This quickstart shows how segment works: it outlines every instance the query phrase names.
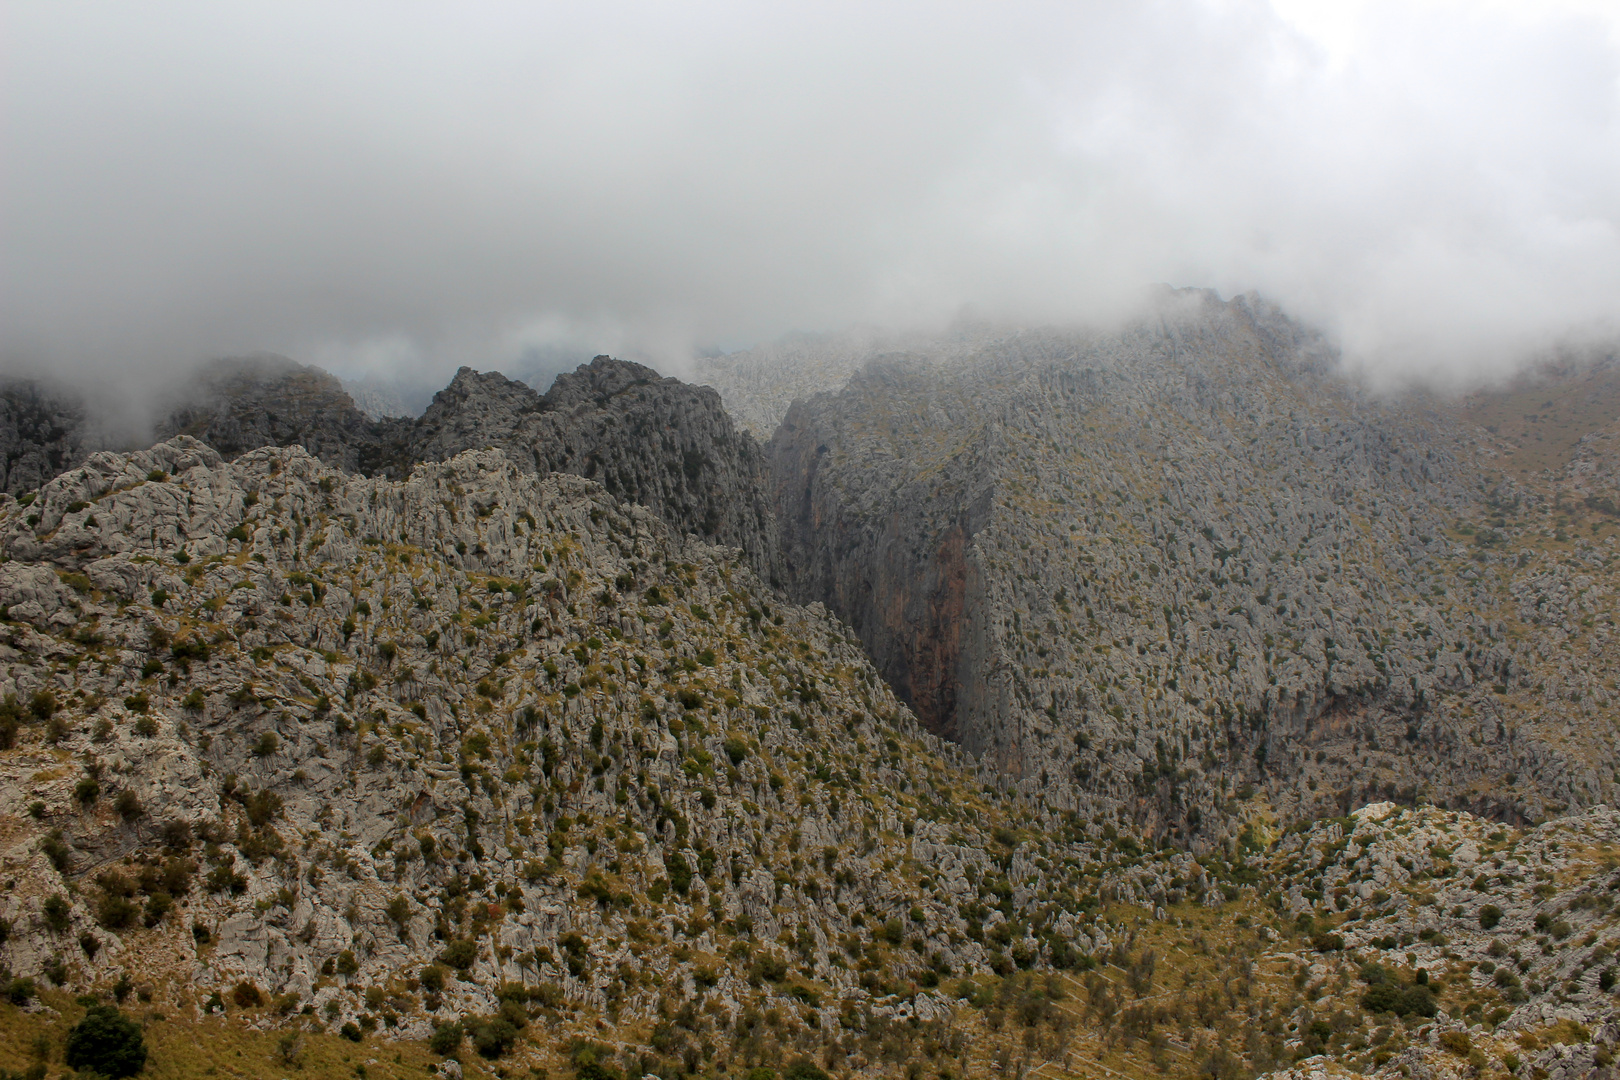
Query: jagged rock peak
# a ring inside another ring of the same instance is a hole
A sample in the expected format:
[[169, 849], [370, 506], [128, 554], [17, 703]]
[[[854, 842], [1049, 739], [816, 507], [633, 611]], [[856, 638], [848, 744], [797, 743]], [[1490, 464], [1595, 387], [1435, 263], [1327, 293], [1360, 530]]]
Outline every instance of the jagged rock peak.
[[767, 579], [775, 578], [775, 532], [760, 446], [746, 433], [738, 431], [715, 391], [668, 378], [645, 366], [600, 355], [572, 373], [561, 374], [545, 396], [498, 373], [480, 373], [464, 367], [416, 423], [394, 427], [389, 473], [403, 476], [415, 462], [443, 460], [471, 447], [500, 446], [521, 466], [540, 472], [566, 472], [598, 481], [612, 494], [651, 508], [681, 530], [744, 549], [757, 572]]
[[598, 406], [605, 406], [610, 399], [634, 387], [666, 383], [686, 386], [678, 380], [662, 376], [652, 368], [633, 362], [615, 359], [605, 355], [598, 355], [588, 364], [582, 364], [572, 373], [560, 373], [545, 396], [548, 402], [558, 407], [577, 405], [588, 401]]

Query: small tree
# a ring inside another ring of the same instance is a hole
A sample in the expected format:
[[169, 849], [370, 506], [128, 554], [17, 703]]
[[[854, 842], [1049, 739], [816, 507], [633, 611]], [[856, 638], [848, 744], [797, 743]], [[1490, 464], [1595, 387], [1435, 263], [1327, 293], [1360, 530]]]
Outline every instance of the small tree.
[[450, 1057], [458, 1051], [464, 1037], [464, 1030], [459, 1023], [452, 1022], [438, 1024], [429, 1040], [429, 1048], [439, 1056]]
[[45, 900], [42, 906], [42, 913], [48, 928], [54, 932], [64, 932], [70, 924], [71, 908], [65, 897], [58, 893], [52, 895]]
[[396, 926], [401, 941], [406, 940], [410, 918], [410, 908], [408, 900], [401, 893], [390, 900], [386, 908], [386, 913], [389, 918]]
[[784, 1073], [784, 1080], [830, 1080], [827, 1073], [814, 1064], [811, 1060], [802, 1057], [795, 1060], [788, 1065]]
[[110, 1080], [132, 1076], [140, 1072], [146, 1063], [147, 1053], [140, 1027], [113, 1006], [97, 1004], [89, 1007], [84, 1018], [70, 1030], [66, 1042], [64, 1063], [71, 1068], [92, 1072]]

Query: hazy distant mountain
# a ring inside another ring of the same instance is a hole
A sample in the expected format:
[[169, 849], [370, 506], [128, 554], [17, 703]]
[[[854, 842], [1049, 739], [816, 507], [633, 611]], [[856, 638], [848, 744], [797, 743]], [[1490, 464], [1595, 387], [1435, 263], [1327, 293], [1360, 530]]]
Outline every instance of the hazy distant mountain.
[[374, 377], [366, 377], [358, 379], [343, 379], [342, 385], [353, 401], [356, 407], [370, 419], [377, 420], [418, 415], [420, 410], [414, 410], [407, 406], [396, 385]]

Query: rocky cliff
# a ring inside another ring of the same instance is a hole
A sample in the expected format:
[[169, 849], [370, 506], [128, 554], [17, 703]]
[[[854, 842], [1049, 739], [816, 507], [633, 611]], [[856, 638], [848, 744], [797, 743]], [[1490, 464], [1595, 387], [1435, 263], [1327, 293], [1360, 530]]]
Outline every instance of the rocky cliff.
[[610, 494], [650, 508], [682, 530], [743, 549], [757, 572], [767, 579], [773, 575], [775, 532], [761, 450], [748, 433], [738, 431], [713, 390], [662, 377], [652, 369], [603, 356], [557, 377], [545, 395], [496, 373], [478, 373], [464, 367], [415, 423], [397, 423], [387, 432], [395, 473], [417, 461], [443, 460], [470, 447], [501, 446], [513, 461], [542, 473], [569, 473], [598, 481]]
[[1152, 832], [1185, 838], [1230, 827], [1237, 802], [1257, 791], [1286, 815], [1312, 815], [1382, 797], [1429, 797], [1520, 819], [1605, 799], [1613, 789], [1611, 534], [1575, 538], [1553, 529], [1553, 499], [1508, 490], [1483, 433], [1437, 402], [1362, 393], [1340, 374], [1324, 343], [1257, 301], [1187, 294], [1167, 299], [1157, 316], [1117, 333], [1015, 332], [948, 366], [917, 354], [875, 359], [841, 391], [795, 403], [769, 446], [786, 579], [795, 598], [824, 602], [854, 627], [882, 672], [928, 727], [984, 757], [1025, 794], [1066, 807], [1120, 809]]

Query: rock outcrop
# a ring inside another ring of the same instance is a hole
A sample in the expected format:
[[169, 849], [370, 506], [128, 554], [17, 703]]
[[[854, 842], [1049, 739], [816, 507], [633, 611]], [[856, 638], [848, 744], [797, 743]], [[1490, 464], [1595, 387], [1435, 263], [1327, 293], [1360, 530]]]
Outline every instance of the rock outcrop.
[[679, 529], [744, 550], [758, 574], [773, 577], [775, 532], [761, 450], [748, 433], [738, 431], [713, 390], [664, 377], [647, 367], [603, 356], [557, 377], [545, 395], [497, 373], [478, 373], [464, 367], [417, 421], [408, 425], [397, 422], [390, 432], [395, 473], [415, 462], [443, 460], [468, 448], [502, 446], [514, 462], [542, 473], [570, 473], [599, 481], [610, 494], [650, 508]]

